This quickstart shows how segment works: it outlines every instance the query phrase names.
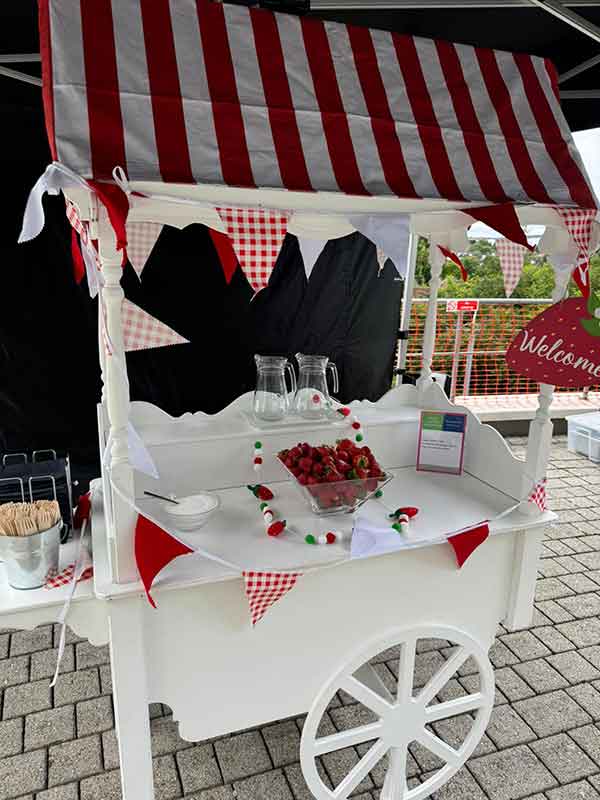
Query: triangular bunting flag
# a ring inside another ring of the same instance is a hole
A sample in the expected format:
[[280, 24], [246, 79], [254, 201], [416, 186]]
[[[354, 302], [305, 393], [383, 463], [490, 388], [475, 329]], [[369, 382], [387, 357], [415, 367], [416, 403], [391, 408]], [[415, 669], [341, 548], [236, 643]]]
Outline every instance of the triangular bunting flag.
[[461, 259], [457, 254], [441, 245], [437, 245], [439, 249], [444, 256], [458, 266], [461, 274], [461, 277], [464, 282], [468, 281], [468, 274], [466, 269]]
[[448, 540], [454, 550], [457, 562], [459, 568], [461, 568], [470, 556], [489, 536], [489, 527], [487, 522], [483, 522], [477, 526], [449, 537]]
[[286, 235], [289, 215], [281, 212], [259, 209], [240, 209], [228, 207], [216, 207], [225, 226], [241, 267], [253, 289], [257, 291], [266, 287]]
[[516, 243], [504, 238], [496, 241], [496, 250], [503, 275], [505, 292], [507, 298], [511, 296], [519, 281], [523, 270], [525, 250], [522, 245]]
[[503, 236], [511, 241], [522, 245], [532, 252], [535, 248], [529, 244], [525, 233], [521, 225], [513, 205], [507, 203], [503, 204], [474, 208], [468, 208], [462, 209], [462, 212], [483, 223], [499, 233]]
[[585, 298], [589, 298], [591, 289], [589, 277], [589, 265], [592, 231], [592, 225], [597, 214], [596, 210], [590, 210], [559, 208], [557, 210], [572, 239], [579, 248], [577, 259], [573, 272], [573, 278]]
[[229, 284], [234, 274], [238, 267], [238, 259], [228, 236], [209, 227], [208, 231], [220, 261], [224, 276], [227, 284]]
[[163, 224], [152, 222], [129, 222], [127, 225], [127, 254], [130, 262], [138, 276], [140, 276], [157, 240], [162, 232]]
[[122, 303], [122, 323], [124, 350], [127, 352], [178, 344], [189, 343], [189, 341], [178, 334], [174, 330], [125, 298]]
[[328, 240], [318, 239], [311, 239], [298, 237], [298, 242], [304, 265], [307, 280], [309, 280], [313, 269], [322, 252], [327, 244]]
[[410, 216], [406, 214], [398, 214], [394, 215], [363, 215], [349, 218], [355, 229], [384, 251], [387, 256], [392, 260], [400, 277], [405, 278], [408, 262], [408, 254], [410, 239]]
[[150, 593], [153, 582], [160, 571], [173, 560], [179, 556], [194, 553], [192, 549], [175, 538], [142, 515], [138, 515], [135, 532], [135, 539], [134, 548], [137, 567], [148, 599], [151, 605], [156, 609], [156, 605]]
[[547, 511], [547, 497], [546, 486], [547, 482], [546, 479], [543, 479], [535, 484], [529, 496], [528, 501], [535, 504], [541, 512]]
[[253, 626], [262, 618], [269, 608], [291, 590], [296, 585], [298, 578], [302, 577], [302, 573], [279, 573], [244, 571], [243, 576], [245, 584], [245, 591], [250, 608], [251, 620]]

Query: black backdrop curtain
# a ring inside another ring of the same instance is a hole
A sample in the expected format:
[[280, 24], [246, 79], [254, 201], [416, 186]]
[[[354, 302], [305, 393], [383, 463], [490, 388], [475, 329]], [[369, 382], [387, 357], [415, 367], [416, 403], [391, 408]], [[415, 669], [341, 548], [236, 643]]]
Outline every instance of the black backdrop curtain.
[[[291, 358], [297, 352], [328, 355], [337, 365], [340, 376], [339, 400], [378, 399], [390, 386], [403, 285], [390, 261], [379, 272], [374, 245], [357, 233], [328, 243], [307, 282], [297, 240], [288, 234], [268, 287], [255, 296], [240, 268], [227, 286], [206, 227], [194, 224], [181, 231], [165, 225], [139, 281], [131, 266], [125, 267], [122, 285], [128, 298], [190, 340], [189, 344], [128, 353], [127, 357], [132, 399], [152, 402], [175, 417], [189, 411], [217, 412], [242, 393], [254, 388], [255, 374], [253, 354], [286, 354]], [[100, 392], [96, 302], [90, 300], [85, 283], [77, 287], [71, 274], [70, 235], [62, 198], [46, 198], [46, 228], [36, 240], [19, 246], [6, 241], [2, 250], [4, 301], [0, 316], [0, 450], [8, 451], [48, 447], [71, 452], [75, 465], [92, 475], [98, 472], [95, 406]]]

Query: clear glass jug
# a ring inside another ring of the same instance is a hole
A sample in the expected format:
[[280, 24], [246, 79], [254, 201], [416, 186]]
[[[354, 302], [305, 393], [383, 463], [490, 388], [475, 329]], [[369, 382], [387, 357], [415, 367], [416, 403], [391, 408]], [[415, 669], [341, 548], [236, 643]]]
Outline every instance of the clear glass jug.
[[294, 412], [306, 419], [320, 419], [328, 416], [331, 412], [332, 404], [328, 389], [327, 370], [331, 370], [333, 381], [333, 391], [335, 395], [339, 390], [339, 379], [336, 365], [325, 356], [315, 355], [305, 355], [298, 352], [296, 359], [299, 365], [299, 372], [298, 385], [294, 401]]
[[286, 385], [285, 372], [289, 372], [291, 384], [291, 393], [296, 394], [296, 376], [293, 368], [286, 357], [254, 355], [257, 371], [257, 380], [253, 403], [253, 411], [256, 418], [268, 422], [274, 422], [283, 419], [290, 409], [290, 402]]

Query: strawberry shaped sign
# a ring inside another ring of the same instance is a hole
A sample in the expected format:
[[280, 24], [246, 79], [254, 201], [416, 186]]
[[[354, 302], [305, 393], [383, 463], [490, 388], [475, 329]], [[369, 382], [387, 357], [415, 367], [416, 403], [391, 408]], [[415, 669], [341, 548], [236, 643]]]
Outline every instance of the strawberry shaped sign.
[[534, 381], [574, 389], [600, 383], [600, 298], [592, 292], [589, 300], [579, 297], [566, 299], [554, 305], [536, 317], [516, 335], [506, 354], [506, 360], [510, 369]]

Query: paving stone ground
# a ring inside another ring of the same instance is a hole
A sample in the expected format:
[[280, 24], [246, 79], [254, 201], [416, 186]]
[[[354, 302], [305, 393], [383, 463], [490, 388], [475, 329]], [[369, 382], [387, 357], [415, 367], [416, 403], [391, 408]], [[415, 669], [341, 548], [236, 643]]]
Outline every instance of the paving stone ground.
[[[533, 624], [530, 630], [510, 633], [501, 627], [490, 653], [496, 676], [496, 703], [486, 734], [465, 767], [434, 796], [444, 800], [600, 800], [600, 500], [600, 468], [567, 450], [565, 437], [554, 438], [548, 480], [550, 504], [561, 520], [547, 532], [540, 567]], [[48, 625], [31, 632], [0, 631], [0, 800], [118, 800], [121, 796], [108, 653], [70, 634], [58, 685], [52, 690], [49, 685], [55, 662], [58, 628]], [[311, 800], [299, 766], [299, 744], [303, 718], [285, 720], [209, 742], [190, 744], [181, 740], [168, 708], [159, 704], [150, 707], [157, 800], [234, 800]], [[321, 736], [368, 722], [364, 709], [341, 691], [322, 722]], [[424, 639], [419, 643], [415, 686], [423, 686], [450, 653], [447, 642]], [[362, 745], [322, 757], [322, 776], [337, 783], [369, 747]], [[410, 786], [417, 786], [441, 765], [438, 757], [413, 742], [407, 764]], [[473, 720], [465, 713], [454, 720], [434, 723], [435, 733], [454, 748], [461, 744]], [[442, 701], [477, 690], [477, 677], [467, 663], [437, 697]], [[385, 771], [380, 763], [353, 793], [356, 800], [377, 800]], [[390, 651], [374, 666], [383, 683], [392, 681], [397, 665]], [[517, 456], [523, 454], [524, 439], [511, 440]]]

